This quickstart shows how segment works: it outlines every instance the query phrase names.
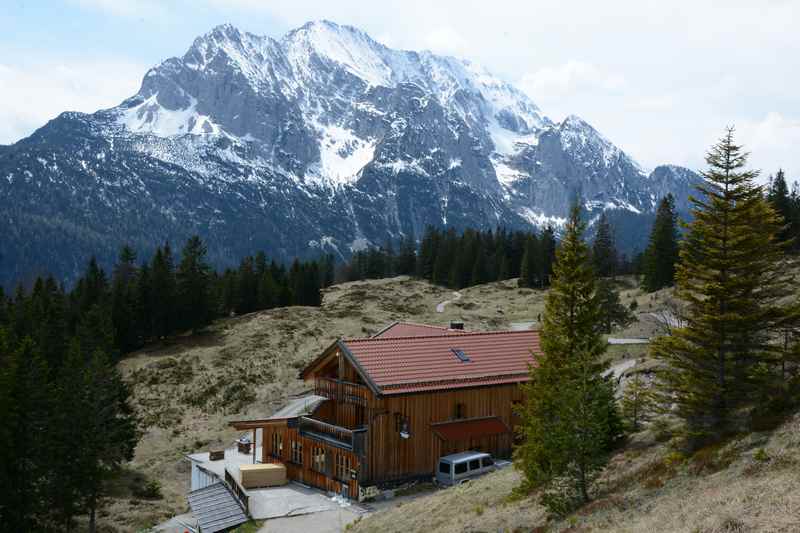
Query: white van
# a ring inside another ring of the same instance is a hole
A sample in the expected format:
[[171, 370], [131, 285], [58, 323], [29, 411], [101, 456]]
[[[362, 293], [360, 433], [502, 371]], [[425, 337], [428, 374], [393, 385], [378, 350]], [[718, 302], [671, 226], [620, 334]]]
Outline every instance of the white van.
[[491, 471], [495, 470], [495, 463], [490, 454], [481, 452], [467, 451], [440, 457], [435, 478], [437, 483], [448, 486], [462, 483], [470, 479]]

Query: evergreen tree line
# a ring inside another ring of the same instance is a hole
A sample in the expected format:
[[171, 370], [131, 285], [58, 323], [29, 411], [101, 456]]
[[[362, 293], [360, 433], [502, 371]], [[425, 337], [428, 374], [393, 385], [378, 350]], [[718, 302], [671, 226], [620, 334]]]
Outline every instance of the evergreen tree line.
[[396, 253], [391, 241], [381, 248], [372, 248], [356, 252], [349, 263], [339, 271], [339, 278], [346, 281], [383, 278], [398, 275], [409, 275], [424, 279], [436, 284], [456, 289], [489, 282], [520, 277], [519, 286], [542, 288], [548, 286], [555, 254], [556, 240], [553, 229], [548, 227], [539, 234], [534, 232], [510, 231], [500, 228], [494, 231], [465, 230], [459, 234], [454, 228], [446, 229], [428, 227], [418, 247], [413, 237], [404, 237], [399, 240]]
[[206, 245], [196, 236], [187, 240], [178, 259], [168, 243], [158, 248], [150, 260], [137, 265], [137, 255], [129, 246], [123, 247], [109, 277], [93, 258], [73, 289], [68, 291], [51, 277], [37, 279], [29, 292], [18, 286], [13, 298], [5, 296], [0, 287], [0, 325], [5, 324], [20, 338], [31, 337], [48, 363], [56, 368], [60, 365], [70, 338], [80, 336], [90, 353], [99, 348], [113, 360], [148, 343], [182, 331], [198, 331], [216, 318], [288, 305], [318, 306], [321, 301], [320, 289], [333, 283], [334, 264], [331, 255], [312, 261], [295, 261], [288, 267], [266, 259], [264, 252], [244, 258], [238, 268], [216, 273], [206, 261]]
[[766, 197], [772, 207], [782, 219], [782, 226], [778, 233], [780, 239], [786, 243], [786, 251], [795, 254], [800, 253], [800, 183], [795, 181], [790, 190], [783, 170], [779, 170], [774, 177], [770, 177], [769, 184], [765, 191]]
[[676, 294], [683, 303], [670, 333], [654, 340], [650, 354], [660, 362], [653, 385], [645, 384], [639, 375], [629, 383], [618, 404], [614, 392], [615, 381], [604, 376], [609, 369], [602, 356], [607, 347], [600, 334], [604, 330], [601, 282], [596, 278], [605, 254], [596, 251], [608, 239], [598, 234], [591, 253], [582, 238], [584, 227], [577, 209], [573, 210], [556, 257], [541, 330], [541, 353], [531, 371], [524, 402], [519, 409], [523, 422], [515, 459], [524, 477], [519, 493], [540, 489], [540, 500], [553, 515], [564, 516], [591, 500], [596, 484], [624, 430], [637, 431], [656, 412], [679, 424], [671, 445], [686, 455], [714, 445], [739, 432], [772, 428], [800, 405], [800, 299], [787, 251], [792, 249], [791, 226], [774, 201], [775, 179], [767, 191], [756, 183], [757, 172], [746, 170], [747, 154], [734, 142], [732, 129], [707, 154], [708, 169], [693, 201], [692, 218], [679, 241], [672, 197], [663, 198], [647, 251], [643, 254], [644, 289], [652, 291], [675, 282]]
[[[679, 253], [680, 233], [674, 198], [671, 194], [660, 201], [647, 248], [638, 261], [637, 271], [642, 275], [642, 288], [650, 293], [675, 284], [676, 266], [680, 260]], [[768, 186], [764, 188], [759, 187], [758, 194], [762, 195], [778, 216], [778, 228], [776, 238], [782, 243], [781, 248], [784, 253], [793, 254], [800, 253], [800, 185], [796, 181], [790, 190], [783, 171], [779, 170], [774, 177], [770, 177]]]
[[[97, 511], [107, 490], [107, 481], [118, 472], [124, 462], [131, 459], [138, 439], [137, 421], [129, 402], [130, 391], [118, 372], [110, 355], [113, 351], [113, 335], [107, 319], [95, 307], [79, 318], [71, 315], [64, 299], [50, 296], [60, 294], [58, 287], [50, 280], [39, 284], [23, 306], [9, 306], [8, 300], [0, 299], [0, 531], [69, 531], [75, 528], [77, 516], [88, 516], [88, 531], [95, 532]], [[37, 322], [38, 316], [49, 317], [45, 325]], [[70, 333], [70, 321], [76, 324]]]
[[556, 241], [553, 229], [548, 227], [538, 235], [534, 232], [510, 231], [501, 228], [485, 231], [467, 229], [459, 233], [454, 228], [442, 229], [428, 226], [418, 246], [413, 236], [402, 237], [397, 244], [397, 251], [391, 242], [380, 248], [372, 248], [356, 252], [340, 273], [340, 278], [348, 281], [389, 277], [396, 275], [409, 275], [424, 279], [436, 284], [456, 289], [489, 282], [520, 277], [520, 285], [527, 287], [547, 287], [555, 251]]
[[197, 237], [191, 237], [176, 259], [168, 243], [157, 249], [151, 260], [139, 264], [132, 248], [124, 246], [110, 276], [91, 258], [83, 276], [69, 292], [51, 277], [37, 279], [28, 292], [20, 286], [11, 298], [0, 289], [0, 531], [67, 531], [75, 527], [77, 516], [88, 515], [90, 531], [95, 529], [95, 517], [110, 479], [132, 455], [138, 439], [137, 421], [130, 404], [130, 391], [114, 365], [121, 355], [176, 332], [201, 329], [216, 317], [288, 305], [320, 305], [320, 288], [333, 283], [333, 257], [325, 257], [318, 261], [294, 261], [288, 268], [267, 259], [263, 253], [243, 259], [239, 267], [219, 274], [207, 265], [205, 244]]

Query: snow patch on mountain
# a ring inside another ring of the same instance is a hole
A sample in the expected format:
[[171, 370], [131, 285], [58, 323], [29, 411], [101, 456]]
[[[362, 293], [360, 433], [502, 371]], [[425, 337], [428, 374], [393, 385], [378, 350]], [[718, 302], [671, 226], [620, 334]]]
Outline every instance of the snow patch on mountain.
[[218, 135], [222, 133], [221, 128], [208, 116], [198, 113], [196, 109], [197, 101], [194, 97], [189, 97], [190, 103], [186, 108], [175, 110], [167, 109], [158, 102], [158, 93], [156, 93], [137, 105], [122, 111], [119, 115], [118, 122], [133, 133], [147, 133], [162, 137], [169, 137], [188, 134], [197, 135], [211, 134]]
[[376, 142], [362, 139], [356, 136], [353, 131], [334, 125], [323, 125], [316, 123], [317, 128], [321, 135], [320, 146], [320, 162], [309, 170], [309, 174], [317, 179], [319, 184], [332, 183], [337, 186], [350, 183], [355, 180], [359, 171], [373, 159]]
[[542, 228], [550, 225], [556, 229], [562, 228], [567, 224], [567, 217], [549, 216], [534, 211], [528, 207], [524, 207], [518, 212], [522, 217], [534, 226]]

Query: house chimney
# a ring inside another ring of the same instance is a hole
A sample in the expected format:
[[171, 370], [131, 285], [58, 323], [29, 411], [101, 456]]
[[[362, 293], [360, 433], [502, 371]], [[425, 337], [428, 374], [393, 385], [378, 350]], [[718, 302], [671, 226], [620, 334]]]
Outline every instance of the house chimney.
[[464, 322], [460, 321], [451, 321], [449, 327], [450, 330], [464, 330]]

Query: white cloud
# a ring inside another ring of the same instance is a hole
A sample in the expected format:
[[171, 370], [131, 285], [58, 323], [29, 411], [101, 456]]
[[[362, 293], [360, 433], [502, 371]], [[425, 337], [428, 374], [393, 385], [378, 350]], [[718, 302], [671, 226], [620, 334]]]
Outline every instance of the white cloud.
[[571, 60], [563, 64], [555, 67], [549, 66], [544, 67], [535, 72], [523, 76], [518, 84], [535, 100], [550, 100], [581, 91], [595, 91], [599, 89], [606, 91], [617, 91], [625, 87], [625, 81], [623, 77], [606, 71], [592, 64], [583, 61]]
[[755, 121], [744, 121], [736, 124], [738, 142], [744, 144], [746, 149], [751, 153], [750, 166], [762, 170], [762, 181], [766, 181], [767, 177], [782, 167], [786, 172], [788, 177], [793, 180], [800, 178], [800, 118], [791, 118], [777, 112], [769, 112], [763, 119]]
[[84, 59], [80, 61], [66, 60], [37, 63], [30, 61], [23, 65], [0, 64], [0, 93], [3, 97], [0, 101], [0, 144], [12, 143], [30, 134], [63, 111], [93, 112], [99, 109], [116, 105], [136, 92], [146, 69], [143, 65], [105, 59], [94, 61]]
[[[275, 37], [310, 20], [325, 18], [361, 28], [391, 47], [419, 50], [427, 48], [473, 60], [505, 79], [519, 82], [548, 116], [556, 120], [571, 112], [583, 117], [647, 167], [667, 162], [702, 168], [704, 153], [728, 124], [736, 124], [755, 164], [768, 173], [783, 165], [792, 176], [800, 178], [800, 168], [791, 146], [798, 146], [795, 125], [800, 107], [796, 88], [800, 85], [800, 69], [792, 68], [800, 54], [796, 23], [800, 18], [800, 2], [784, 0], [671, 1], [643, 0], [547, 2], [521, 2], [517, 0], [384, 0], [380, 2], [348, 0], [66, 0], [85, 9], [122, 17], [146, 17], [145, 25], [131, 25], [130, 33], [147, 31], [154, 43], [150, 51], [163, 49], [163, 58], [180, 53], [192, 43], [187, 28], [198, 34], [221, 22], [231, 21], [252, 32]], [[77, 92], [65, 74], [55, 76], [30, 65], [29, 57], [20, 57], [16, 85], [13, 95], [0, 103], [0, 143], [25, 134], [67, 107], [89, 111], [113, 104], [136, 91], [144, 66], [114, 77], [85, 72], [86, 79], [97, 81]], [[0, 73], [0, 92], [5, 98], [9, 74]], [[116, 48], [136, 40], [120, 32]], [[15, 56], [0, 49], [0, 64]], [[73, 64], [49, 57], [48, 65]], [[109, 60], [104, 67], [116, 71]], [[141, 52], [132, 45], [131, 55]]]
[[457, 55], [463, 54], [468, 47], [467, 42], [458, 32], [451, 27], [445, 26], [435, 28], [425, 36], [424, 43], [424, 47], [434, 52], [442, 54]]

